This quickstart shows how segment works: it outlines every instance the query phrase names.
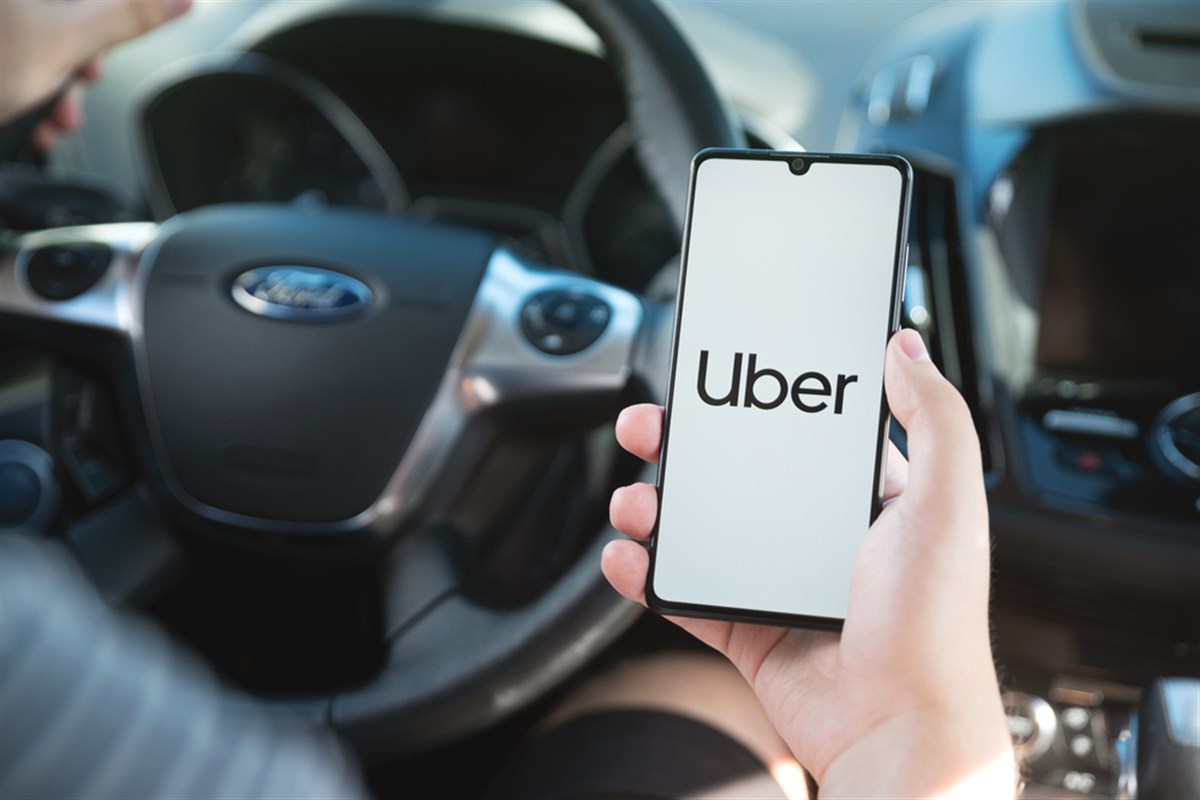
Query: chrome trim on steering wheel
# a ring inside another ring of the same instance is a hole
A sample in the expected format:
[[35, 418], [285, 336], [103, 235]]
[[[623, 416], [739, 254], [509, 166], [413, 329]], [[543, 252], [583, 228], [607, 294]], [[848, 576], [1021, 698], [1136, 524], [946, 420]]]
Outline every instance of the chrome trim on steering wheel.
[[[62, 228], [27, 234], [19, 239], [21, 249], [0, 259], [0, 314], [38, 318], [71, 325], [82, 326], [129, 334], [134, 331], [133, 286], [141, 253], [159, 229], [156, 223], [136, 222]], [[106, 245], [112, 253], [112, 261], [95, 283], [77, 296], [62, 300], [52, 300], [39, 295], [30, 284], [27, 274], [30, 258], [41, 248], [95, 243]]]

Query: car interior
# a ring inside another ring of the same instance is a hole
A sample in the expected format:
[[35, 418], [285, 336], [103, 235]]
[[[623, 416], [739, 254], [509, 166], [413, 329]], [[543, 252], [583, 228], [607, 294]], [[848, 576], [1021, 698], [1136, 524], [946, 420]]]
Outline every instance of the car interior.
[[[115, 50], [86, 101], [87, 126], [46, 155], [12, 142], [0, 166], [0, 532], [62, 541], [107, 601], [153, 619], [230, 683], [276, 713], [330, 726], [352, 746], [380, 797], [434, 774], [454, 797], [475, 795], [543, 712], [586, 676], [641, 653], [702, 647], [612, 591], [598, 570], [612, 489], [656, 474], [617, 447], [612, 423], [624, 405], [664, 399], [690, 160], [704, 146], [903, 155], [915, 170], [902, 323], [921, 332], [936, 363], [966, 398], [980, 438], [993, 532], [993, 643], [1027, 797], [1196, 797], [1200, 787], [1200, 12], [1194, 2], [737, 2], [250, 0], [198, 0], [189, 16]], [[263, 308], [359, 315], [349, 324], [286, 325], [249, 307]], [[387, 313], [359, 314], [372, 296], [387, 300]], [[361, 279], [331, 284], [328, 270], [344, 269]], [[271, 268], [299, 264], [288, 286]]]

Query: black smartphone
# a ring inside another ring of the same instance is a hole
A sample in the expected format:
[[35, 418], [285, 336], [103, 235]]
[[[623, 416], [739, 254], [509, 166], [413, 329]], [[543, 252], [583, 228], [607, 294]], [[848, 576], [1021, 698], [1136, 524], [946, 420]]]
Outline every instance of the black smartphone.
[[889, 416], [882, 386], [886, 341], [899, 325], [912, 168], [899, 156], [710, 149], [693, 159], [661, 459], [657, 482], [659, 506], [646, 593], [649, 606], [658, 613], [838, 629], [846, 616], [852, 568], [862, 541], [880, 508]]

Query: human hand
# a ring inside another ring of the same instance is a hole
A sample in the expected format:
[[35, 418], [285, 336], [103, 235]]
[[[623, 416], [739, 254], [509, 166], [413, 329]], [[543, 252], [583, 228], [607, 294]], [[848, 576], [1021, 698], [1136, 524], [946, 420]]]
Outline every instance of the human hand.
[[[190, 7], [192, 0], [3, 0], [0, 4], [0, 125], [6, 124], [45, 101], [77, 78], [86, 81], [95, 79], [99, 73], [97, 58], [111, 46], [139, 35], [181, 14]], [[61, 131], [77, 128], [81, 121], [77, 96], [68, 91], [33, 135], [33, 146], [44, 149], [50, 145]]]
[[71, 85], [54, 100], [48, 111], [33, 127], [28, 136], [28, 142], [37, 152], [48, 153], [62, 136], [74, 132], [82, 127], [84, 119], [82, 100], [82, 84], [92, 83], [100, 77], [102, 70], [102, 58], [97, 58], [88, 62], [80, 68]]
[[[1012, 745], [1005, 723], [991, 651], [988, 621], [990, 540], [978, 442], [965, 401], [934, 367], [918, 334], [902, 330], [888, 345], [884, 380], [892, 413], [907, 431], [911, 465], [893, 447], [888, 455], [884, 507], [865, 539], [855, 565], [847, 618], [842, 634], [688, 618], [668, 618], [729, 658], [750, 683], [779, 733], [820, 784], [822, 796], [922, 796], [1013, 797], [1015, 776]], [[643, 603], [649, 552], [634, 540], [612, 541], [603, 552], [602, 568], [611, 585], [625, 597]], [[658, 504], [653, 485], [637, 484], [616, 490], [609, 510], [614, 527], [643, 542], [653, 529]], [[617, 437], [623, 447], [647, 461], [657, 462], [662, 432], [662, 408], [643, 404], [626, 409], [617, 421]]]

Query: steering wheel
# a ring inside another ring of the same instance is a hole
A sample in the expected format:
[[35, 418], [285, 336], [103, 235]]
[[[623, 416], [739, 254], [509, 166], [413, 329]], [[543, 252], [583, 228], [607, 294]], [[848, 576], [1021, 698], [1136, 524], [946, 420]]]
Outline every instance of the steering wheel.
[[[0, 262], [0, 324], [51, 351], [118, 353], [98, 360], [124, 390], [118, 401], [135, 424], [141, 470], [166, 510], [182, 525], [283, 555], [385, 543], [391, 551], [386, 664], [368, 684], [333, 695], [267, 703], [327, 721], [368, 751], [385, 743], [390, 754], [419, 750], [474, 732], [552, 688], [620, 633], [641, 610], [609, 590], [598, 569], [600, 548], [616, 533], [606, 529], [541, 597], [517, 608], [484, 607], [461, 592], [454, 564], [430, 535], [408, 525], [432, 497], [446, 494], [486, 452], [485, 427], [583, 423], [612, 413], [633, 384], [663, 396], [672, 306], [571, 272], [534, 266], [481, 231], [357, 211], [248, 204], [205, 207], [156, 223], [127, 223], [55, 229], [25, 235]], [[683, 223], [689, 161], [704, 146], [745, 146], [717, 94], [685, 41], [652, 0], [563, 0], [601, 37], [624, 85], [638, 157], [678, 223]]]

